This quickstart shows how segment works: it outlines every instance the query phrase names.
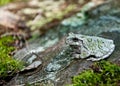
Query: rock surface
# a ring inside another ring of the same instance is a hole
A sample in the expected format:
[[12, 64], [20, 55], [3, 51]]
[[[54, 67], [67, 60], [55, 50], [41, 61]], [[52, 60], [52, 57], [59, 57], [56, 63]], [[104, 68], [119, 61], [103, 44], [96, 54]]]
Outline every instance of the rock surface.
[[[69, 49], [67, 53], [66, 43], [65, 45], [65, 39], [63, 38], [63, 39], [59, 41], [59, 42], [51, 47], [47, 48], [46, 49], [46, 50], [38, 54], [43, 60], [42, 68], [40, 67], [39, 69], [39, 67], [35, 70], [30, 72], [30, 73], [31, 74], [27, 75], [29, 73], [21, 74], [13, 79], [12, 79], [8, 85], [8, 86], [13, 85], [25, 85], [25, 83], [28, 83], [34, 85], [32, 86], [36, 85], [34, 83], [38, 84], [42, 86], [47, 86], [45, 85], [52, 86], [64, 86], [67, 84], [71, 83], [71, 77], [78, 74], [86, 69], [90, 69], [89, 68], [93, 63], [92, 61], [82, 60], [73, 60], [69, 59], [70, 56]], [[120, 0], [113, 0], [113, 2], [109, 3], [107, 3], [104, 5], [99, 6], [99, 8], [94, 9], [91, 11], [90, 12], [91, 15], [93, 15], [95, 10], [102, 9], [103, 9], [100, 14], [94, 14], [97, 16], [89, 18], [88, 20], [84, 25], [76, 27], [67, 27], [62, 25], [58, 27], [63, 28], [57, 30], [59, 31], [54, 33], [56, 38], [63, 37], [64, 35], [65, 34], [69, 32], [73, 32], [82, 34], [86, 35], [97, 36], [113, 40], [116, 47], [114, 51], [109, 57], [107, 60], [109, 60], [112, 62], [120, 64], [120, 25], [120, 18], [119, 20], [120, 14], [120, 6], [116, 3], [119, 3], [120, 1]], [[67, 58], [66, 62], [61, 63], [59, 64], [63, 64], [62, 67], [59, 65], [56, 65], [56, 64], [56, 63], [61, 57], [63, 61], [65, 56], [66, 59]], [[108, 6], [106, 10], [104, 10], [105, 6]], [[57, 66], [52, 68], [49, 68], [53, 66], [53, 65]], [[48, 34], [52, 32], [52, 29], [51, 31], [46, 34]], [[60, 67], [63, 69], [60, 69], [58, 68]], [[51, 64], [52, 61], [54, 64]], [[52, 33], [52, 35], [51, 38], [53, 35]], [[70, 63], [68, 62], [71, 61]], [[92, 12], [93, 10], [93, 14]], [[55, 69], [57, 68], [59, 69]], [[106, 5], [107, 4], [109, 5]], [[14, 83], [15, 82], [17, 83]]]

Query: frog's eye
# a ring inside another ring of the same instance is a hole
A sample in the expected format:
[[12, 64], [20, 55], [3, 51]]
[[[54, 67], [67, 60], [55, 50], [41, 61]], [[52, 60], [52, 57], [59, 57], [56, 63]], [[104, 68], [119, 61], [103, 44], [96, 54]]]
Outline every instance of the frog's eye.
[[75, 37], [76, 38], [72, 38], [72, 39], [74, 42], [78, 42], [79, 40], [79, 39]]

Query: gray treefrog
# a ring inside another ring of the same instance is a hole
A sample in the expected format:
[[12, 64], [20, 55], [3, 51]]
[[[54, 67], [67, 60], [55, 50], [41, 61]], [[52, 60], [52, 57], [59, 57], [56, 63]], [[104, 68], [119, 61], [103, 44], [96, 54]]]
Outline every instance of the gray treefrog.
[[76, 58], [87, 58], [87, 60], [98, 61], [102, 59], [105, 59], [106, 58], [114, 51], [115, 47], [113, 40], [102, 38], [101, 37], [89, 36], [78, 34], [70, 33], [68, 37], [66, 38], [66, 42], [73, 50], [73, 57]]

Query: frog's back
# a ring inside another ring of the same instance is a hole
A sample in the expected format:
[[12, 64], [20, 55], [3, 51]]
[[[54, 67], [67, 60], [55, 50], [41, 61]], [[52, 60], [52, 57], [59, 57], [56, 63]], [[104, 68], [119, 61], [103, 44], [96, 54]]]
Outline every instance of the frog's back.
[[87, 49], [91, 54], [92, 55], [97, 56], [95, 57], [100, 57], [107, 54], [111, 54], [109, 52], [113, 51], [115, 47], [113, 43], [113, 40], [103, 38], [91, 36], [87, 36], [84, 41], [83, 41], [85, 46]]

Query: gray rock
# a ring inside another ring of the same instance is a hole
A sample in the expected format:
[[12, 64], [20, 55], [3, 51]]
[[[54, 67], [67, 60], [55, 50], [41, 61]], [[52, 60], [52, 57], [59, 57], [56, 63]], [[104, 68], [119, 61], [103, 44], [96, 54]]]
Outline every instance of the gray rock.
[[38, 67], [42, 64], [42, 61], [34, 61], [33, 63], [26, 67], [21, 70], [22, 71], [34, 69]]

